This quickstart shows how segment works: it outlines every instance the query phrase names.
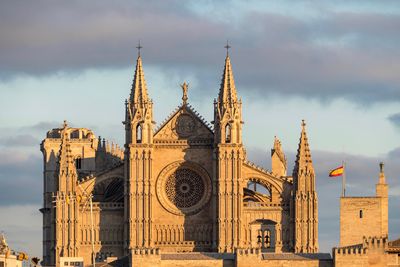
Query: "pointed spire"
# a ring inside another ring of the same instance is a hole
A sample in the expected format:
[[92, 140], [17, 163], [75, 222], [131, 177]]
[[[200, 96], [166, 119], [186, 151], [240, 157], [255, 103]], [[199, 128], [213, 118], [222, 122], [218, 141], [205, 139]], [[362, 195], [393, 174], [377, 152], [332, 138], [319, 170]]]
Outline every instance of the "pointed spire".
[[219, 102], [222, 103], [232, 103], [237, 102], [237, 96], [236, 89], [234, 81], [233, 73], [231, 65], [230, 58], [228, 52], [225, 61], [225, 65], [219, 93]]
[[[68, 132], [68, 128], [66, 123], [64, 123], [64, 127], [62, 131], [61, 132], [61, 145], [59, 159], [59, 176], [60, 182], [64, 183], [65, 178], [71, 173], [76, 174], [76, 169], [71, 149], [70, 144], [70, 133]], [[60, 183], [60, 190], [64, 190], [68, 188], [64, 188]]]
[[[134, 105], [135, 107], [139, 104], [142, 104], [147, 102], [148, 100], [147, 85], [144, 77], [144, 73], [142, 65], [142, 60], [139, 51], [139, 54], [137, 60], [136, 68], [130, 96], [130, 103]], [[140, 44], [139, 47], [141, 48]]]
[[380, 171], [379, 180], [379, 184], [386, 184], [385, 178], [384, 167], [384, 163], [382, 162], [380, 162]]
[[312, 160], [306, 132], [306, 124], [304, 120], [302, 120], [302, 125], [301, 123], [302, 129], [300, 139], [298, 147], [296, 159], [295, 163], [295, 167], [293, 171], [293, 176], [296, 176], [298, 173], [298, 171], [306, 166], [311, 166], [312, 168]]

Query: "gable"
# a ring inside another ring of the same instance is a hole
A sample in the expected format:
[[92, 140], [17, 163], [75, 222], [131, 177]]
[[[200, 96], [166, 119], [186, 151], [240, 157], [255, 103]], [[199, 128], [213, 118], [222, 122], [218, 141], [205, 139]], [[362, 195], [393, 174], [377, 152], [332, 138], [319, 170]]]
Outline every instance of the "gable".
[[192, 106], [182, 105], [175, 112], [171, 114], [155, 133], [153, 138], [156, 140], [194, 140], [198, 139], [203, 140], [213, 140], [214, 136], [213, 132], [210, 127], [204, 119], [195, 111], [190, 107]]

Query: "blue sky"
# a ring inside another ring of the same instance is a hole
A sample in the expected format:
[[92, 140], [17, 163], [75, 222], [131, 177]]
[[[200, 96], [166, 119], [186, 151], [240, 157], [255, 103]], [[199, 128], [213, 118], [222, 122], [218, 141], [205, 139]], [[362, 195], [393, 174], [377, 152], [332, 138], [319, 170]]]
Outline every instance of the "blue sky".
[[380, 161], [385, 161], [387, 179], [390, 186], [390, 239], [400, 237], [400, 215], [395, 212], [400, 207], [400, 142], [400, 34], [400, 4], [396, 1], [147, 1], [73, 1], [63, 2], [39, 0], [34, 2], [2, 1], [0, 5], [0, 208], [0, 214], [10, 214], [0, 220], [0, 230], [5, 232], [12, 247], [17, 250], [25, 250], [34, 255], [41, 255], [41, 216], [38, 210], [42, 204], [42, 163], [39, 144], [48, 129], [60, 126], [65, 118], [74, 126], [91, 128], [99, 135], [123, 145], [124, 100], [129, 94], [137, 52], [135, 47], [141, 39], [144, 69], [150, 95], [154, 101], [155, 120], [159, 123], [180, 103], [181, 93], [180, 84], [186, 81], [190, 84], [189, 101], [208, 121], [212, 120], [212, 103], [218, 92], [225, 56], [224, 45], [228, 39], [232, 47], [230, 53], [238, 94], [243, 98], [244, 138], [250, 160], [270, 168], [269, 153], [275, 134], [281, 139], [291, 172], [300, 133], [301, 118], [306, 120], [311, 149], [317, 175], [320, 210], [320, 243], [322, 251], [330, 252], [330, 248], [338, 244], [340, 181], [329, 179], [326, 174], [344, 159], [348, 162], [348, 192], [352, 195], [373, 195]]

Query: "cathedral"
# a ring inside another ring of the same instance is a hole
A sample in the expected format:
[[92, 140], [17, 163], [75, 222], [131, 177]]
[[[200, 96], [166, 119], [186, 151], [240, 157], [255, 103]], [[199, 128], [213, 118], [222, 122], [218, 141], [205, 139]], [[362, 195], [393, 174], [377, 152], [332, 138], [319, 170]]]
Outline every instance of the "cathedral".
[[[332, 261], [329, 254], [318, 253], [318, 201], [313, 164], [304, 120], [299, 127], [300, 137], [292, 175], [287, 175], [287, 161], [279, 140], [275, 138], [271, 151], [271, 169], [267, 170], [248, 161], [242, 138], [242, 102], [235, 84], [229, 53], [226, 55], [219, 92], [213, 104], [214, 119], [209, 125], [189, 103], [187, 83], [181, 85], [183, 93], [181, 104], [157, 128], [153, 118], [153, 108], [157, 108], [148, 93], [141, 57], [139, 53], [130, 94], [125, 103], [125, 115], [123, 124], [125, 131], [125, 144], [122, 148], [103, 139], [86, 128], [71, 128], [65, 121], [62, 127], [49, 130], [41, 145], [44, 161], [43, 230], [43, 266], [55, 266], [74, 265], [73, 259], [84, 262], [85, 267], [97, 262], [120, 261], [123, 266], [179, 266], [179, 259], [192, 259], [191, 266], [249, 266], [245, 256], [254, 255], [261, 259], [283, 254], [288, 259], [302, 261], [298, 255], [315, 255], [303, 258], [307, 263], [298, 266], [332, 266]], [[65, 259], [72, 259], [70, 265]]]

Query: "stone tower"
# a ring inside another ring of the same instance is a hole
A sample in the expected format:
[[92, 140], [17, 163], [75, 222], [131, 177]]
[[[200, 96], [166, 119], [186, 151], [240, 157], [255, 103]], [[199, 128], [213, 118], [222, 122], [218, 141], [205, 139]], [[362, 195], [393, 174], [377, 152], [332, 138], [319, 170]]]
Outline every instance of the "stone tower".
[[384, 166], [382, 162], [380, 165], [380, 171], [378, 183], [376, 185], [376, 196], [354, 197], [341, 197], [340, 202], [340, 246], [346, 246], [358, 244], [363, 242], [363, 237], [371, 237], [386, 238], [388, 235], [388, 186], [385, 181]]
[[213, 178], [215, 184], [218, 201], [216, 220], [217, 225], [216, 229], [218, 237], [218, 252], [232, 252], [236, 247], [240, 247], [241, 243], [242, 228], [240, 215], [243, 203], [243, 190], [241, 184], [242, 167], [244, 158], [244, 151], [242, 143], [242, 104], [240, 99], [238, 99], [229, 55], [227, 54], [225, 61], [225, 65], [222, 80], [218, 97], [214, 103], [214, 116], [215, 134], [214, 156], [215, 166]]
[[82, 203], [82, 196], [79, 192], [79, 172], [82, 175], [87, 175], [95, 172], [95, 151], [98, 143], [92, 132], [85, 128], [72, 128], [64, 121], [62, 128], [57, 128], [52, 130], [47, 133], [47, 137], [41, 144], [41, 149], [44, 159], [44, 199], [43, 208], [40, 209], [43, 215], [43, 259], [44, 265], [57, 265], [60, 261], [60, 257], [74, 257], [79, 255], [83, 252], [81, 248], [82, 236], [79, 223], [82, 215], [79, 208]]
[[124, 191], [125, 199], [125, 225], [126, 251], [133, 248], [150, 247], [151, 233], [151, 210], [153, 197], [152, 188], [154, 185], [151, 178], [152, 168], [153, 128], [153, 105], [151, 100], [148, 95], [146, 83], [142, 66], [142, 60], [139, 53], [138, 57], [130, 97], [126, 104], [125, 129], [126, 135], [124, 164], [125, 168], [125, 187]]
[[69, 135], [66, 130], [67, 126], [65, 122], [63, 131], [61, 133], [61, 143], [60, 156], [58, 166], [58, 190], [55, 195], [56, 200], [55, 215], [56, 218], [54, 226], [62, 231], [58, 231], [58, 235], [56, 245], [56, 254], [65, 257], [76, 257], [78, 254], [78, 230], [77, 225], [78, 203], [76, 186], [77, 184], [77, 172], [70, 145], [69, 140]]
[[294, 187], [294, 210], [295, 214], [294, 219], [295, 226], [294, 229], [295, 239], [294, 250], [298, 253], [314, 253], [318, 252], [318, 203], [317, 194], [315, 186], [315, 173], [312, 162], [310, 150], [308, 142], [304, 119], [302, 125], [302, 129], [293, 173]]

